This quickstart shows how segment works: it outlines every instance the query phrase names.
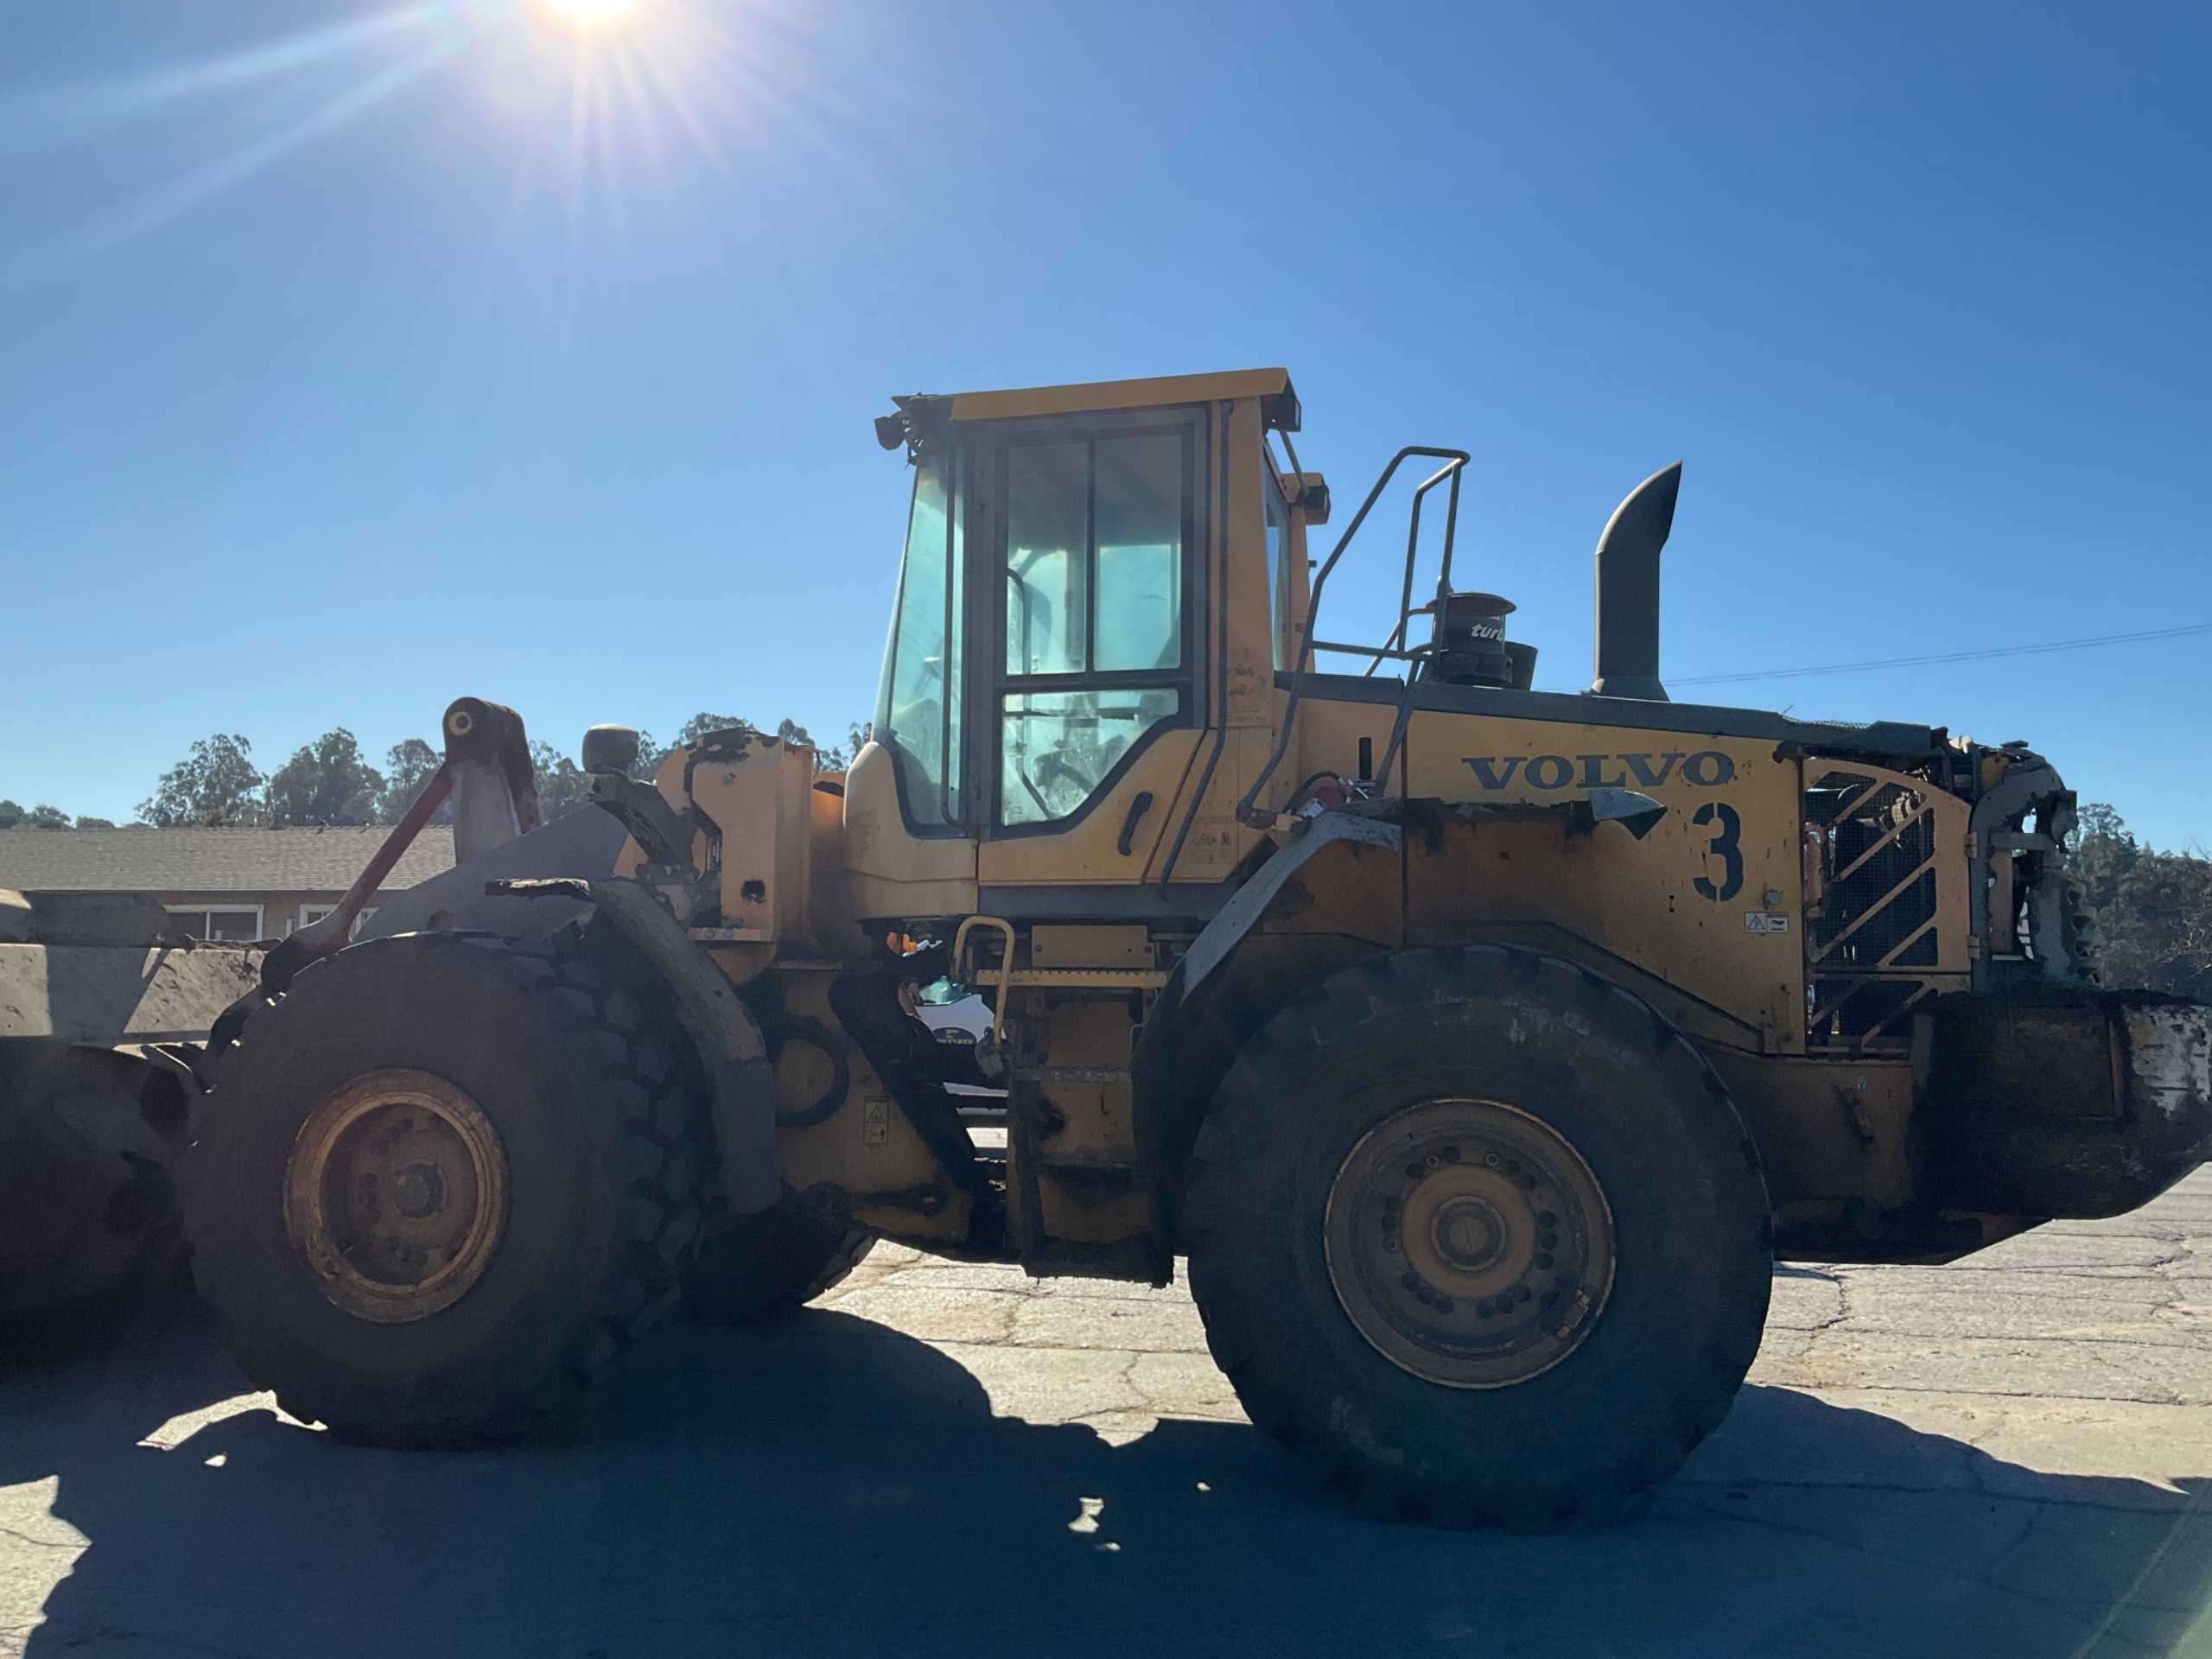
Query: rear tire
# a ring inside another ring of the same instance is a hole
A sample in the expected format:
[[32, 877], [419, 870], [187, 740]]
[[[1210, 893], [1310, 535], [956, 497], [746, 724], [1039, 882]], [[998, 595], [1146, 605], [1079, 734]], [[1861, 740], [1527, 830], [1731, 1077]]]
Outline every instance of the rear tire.
[[698, 1088], [689, 1048], [647, 1016], [645, 1004], [572, 947], [542, 956], [482, 935], [407, 935], [354, 946], [302, 971], [284, 995], [253, 1017], [200, 1104], [185, 1167], [185, 1205], [198, 1285], [251, 1382], [275, 1391], [285, 1410], [353, 1439], [402, 1447], [502, 1440], [543, 1429], [575, 1412], [607, 1363], [671, 1311], [700, 1230], [705, 1158]]
[[686, 1320], [706, 1325], [741, 1325], [766, 1323], [791, 1313], [845, 1280], [874, 1246], [874, 1235], [825, 1222], [787, 1203], [740, 1219], [724, 1212], [711, 1219], [697, 1255], [686, 1277], [681, 1313]]
[[1194, 1147], [1185, 1221], [1192, 1287], [1212, 1351], [1251, 1418], [1371, 1510], [1439, 1523], [1533, 1530], [1613, 1518], [1640, 1491], [1669, 1476], [1725, 1414], [1759, 1345], [1770, 1289], [1771, 1244], [1767, 1195], [1751, 1141], [1718, 1077], [1676, 1030], [1618, 986], [1569, 963], [1515, 948], [1475, 946], [1395, 953], [1338, 973], [1304, 995], [1250, 1039], [1221, 1085]]

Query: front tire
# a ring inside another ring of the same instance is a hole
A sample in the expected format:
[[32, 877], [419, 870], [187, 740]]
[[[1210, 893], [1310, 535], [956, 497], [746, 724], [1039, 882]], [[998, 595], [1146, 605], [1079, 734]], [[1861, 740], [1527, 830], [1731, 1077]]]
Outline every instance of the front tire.
[[1675, 1029], [1620, 988], [1572, 964], [1516, 948], [1478, 946], [1400, 952], [1345, 969], [1302, 995], [1249, 1039], [1221, 1085], [1194, 1147], [1186, 1218], [1191, 1284], [1214, 1355], [1255, 1422], [1313, 1461], [1364, 1508], [1450, 1524], [1535, 1529], [1612, 1518], [1640, 1491], [1672, 1473], [1725, 1414], [1758, 1349], [1769, 1300], [1772, 1259], [1767, 1194], [1750, 1138], [1718, 1077]]
[[544, 956], [481, 935], [407, 935], [355, 946], [302, 971], [286, 995], [253, 1017], [201, 1103], [185, 1169], [186, 1217], [198, 1283], [247, 1376], [294, 1414], [355, 1440], [396, 1446], [464, 1445], [514, 1438], [555, 1424], [579, 1407], [606, 1364], [671, 1310], [701, 1224], [704, 1158], [697, 1089], [688, 1049], [648, 1018], [644, 1004], [571, 944]]

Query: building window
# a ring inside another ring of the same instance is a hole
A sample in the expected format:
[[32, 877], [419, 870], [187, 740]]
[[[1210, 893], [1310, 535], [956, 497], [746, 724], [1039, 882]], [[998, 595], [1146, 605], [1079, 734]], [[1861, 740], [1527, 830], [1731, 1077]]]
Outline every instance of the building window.
[[[287, 935], [296, 929], [307, 927], [333, 913], [338, 908], [335, 904], [302, 902], [299, 908], [296, 922], [287, 923]], [[364, 906], [355, 918], [355, 931], [375, 914], [378, 906]]]
[[166, 906], [173, 932], [194, 938], [207, 940], [251, 941], [264, 938], [264, 908], [258, 905], [188, 905]]

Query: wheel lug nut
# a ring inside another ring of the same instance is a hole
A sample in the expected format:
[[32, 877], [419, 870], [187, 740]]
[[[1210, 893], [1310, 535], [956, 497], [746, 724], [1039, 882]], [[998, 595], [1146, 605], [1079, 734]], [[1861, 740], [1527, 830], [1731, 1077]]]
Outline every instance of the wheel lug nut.
[[1486, 1166], [1494, 1168], [1498, 1166], [1503, 1160], [1498, 1154], [1494, 1151], [1484, 1154], [1484, 1161]]
[[1539, 1269], [1549, 1269], [1554, 1264], [1554, 1257], [1548, 1252], [1541, 1252], [1535, 1258], [1534, 1265]]

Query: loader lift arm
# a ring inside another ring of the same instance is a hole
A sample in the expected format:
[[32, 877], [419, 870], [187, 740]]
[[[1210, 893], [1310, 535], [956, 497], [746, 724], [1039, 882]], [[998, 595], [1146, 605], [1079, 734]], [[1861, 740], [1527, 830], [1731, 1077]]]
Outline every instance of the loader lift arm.
[[477, 853], [539, 828], [540, 811], [524, 721], [513, 709], [472, 697], [462, 697], [449, 705], [442, 721], [446, 751], [442, 763], [330, 913], [290, 935], [263, 960], [259, 984], [214, 1021], [200, 1065], [204, 1080], [205, 1068], [233, 1045], [252, 1012], [286, 990], [302, 969], [345, 947], [362, 910], [440, 807], [451, 798], [454, 805], [456, 863], [465, 864]]

